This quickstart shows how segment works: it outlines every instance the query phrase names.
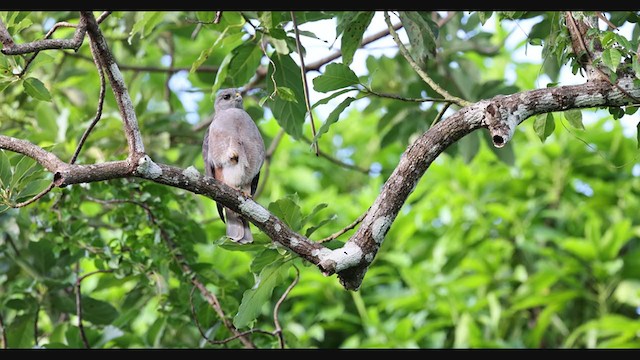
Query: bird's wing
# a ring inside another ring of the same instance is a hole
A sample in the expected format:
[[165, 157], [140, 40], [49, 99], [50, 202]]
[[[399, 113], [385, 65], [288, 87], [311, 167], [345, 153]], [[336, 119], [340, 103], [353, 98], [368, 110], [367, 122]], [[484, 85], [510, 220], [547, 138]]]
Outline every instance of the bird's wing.
[[202, 154], [204, 162], [205, 174], [208, 176], [213, 177], [213, 163], [209, 158], [209, 134], [210, 130], [208, 126], [204, 137], [202, 148]]

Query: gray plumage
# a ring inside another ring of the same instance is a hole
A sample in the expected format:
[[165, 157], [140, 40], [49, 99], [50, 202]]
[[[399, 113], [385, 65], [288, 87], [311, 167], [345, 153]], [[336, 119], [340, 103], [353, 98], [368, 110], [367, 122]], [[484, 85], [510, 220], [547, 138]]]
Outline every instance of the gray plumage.
[[[250, 116], [244, 109], [241, 94], [237, 89], [224, 89], [219, 91], [214, 104], [215, 113], [212, 121], [205, 135], [203, 143], [203, 155], [205, 166], [205, 174], [241, 191], [248, 196], [253, 196], [257, 188], [260, 170], [265, 158], [265, 146], [261, 135], [255, 123]], [[240, 215], [227, 208], [223, 208], [220, 204], [217, 204], [219, 214], [224, 223], [226, 213], [226, 234], [231, 240], [243, 244], [249, 243], [253, 241], [248, 221]]]

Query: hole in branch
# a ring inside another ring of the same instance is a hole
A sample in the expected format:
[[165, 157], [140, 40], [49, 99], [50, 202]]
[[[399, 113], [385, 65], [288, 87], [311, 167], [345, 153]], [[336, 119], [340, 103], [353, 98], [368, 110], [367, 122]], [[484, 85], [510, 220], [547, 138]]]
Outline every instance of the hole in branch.
[[499, 148], [503, 147], [505, 145], [505, 141], [503, 137], [499, 135], [495, 135], [492, 137], [493, 145]]

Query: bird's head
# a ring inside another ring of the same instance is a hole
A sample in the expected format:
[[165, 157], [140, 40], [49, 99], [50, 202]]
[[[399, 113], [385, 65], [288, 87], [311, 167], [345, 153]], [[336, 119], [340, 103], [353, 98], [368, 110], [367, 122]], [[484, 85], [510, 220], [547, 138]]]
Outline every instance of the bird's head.
[[215, 102], [214, 107], [216, 111], [223, 110], [231, 108], [236, 108], [243, 109], [243, 101], [241, 93], [239, 89], [229, 88], [227, 89], [223, 89], [218, 92]]

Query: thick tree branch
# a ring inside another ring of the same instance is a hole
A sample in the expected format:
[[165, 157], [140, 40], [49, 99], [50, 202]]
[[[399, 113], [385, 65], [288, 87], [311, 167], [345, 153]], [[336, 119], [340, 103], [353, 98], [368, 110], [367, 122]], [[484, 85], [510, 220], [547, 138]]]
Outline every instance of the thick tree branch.
[[607, 106], [620, 106], [629, 104], [632, 100], [624, 93], [627, 92], [636, 97], [640, 94], [640, 89], [633, 87], [633, 78], [623, 78], [615, 85], [605, 82], [589, 82], [585, 84], [528, 91], [505, 96], [500, 95], [488, 100], [484, 100], [464, 108], [442, 121], [437, 123], [412, 143], [403, 154], [398, 165], [385, 184], [357, 231], [342, 248], [333, 251], [325, 256], [319, 267], [327, 274], [337, 273], [343, 286], [348, 289], [357, 290], [360, 286], [369, 265], [373, 260], [391, 226], [402, 206], [432, 162], [449, 146], [467, 134], [480, 128], [487, 128], [491, 134], [494, 145], [498, 147], [504, 146], [511, 138], [517, 125], [533, 115], [571, 109]]
[[289, 249], [311, 263], [317, 265], [327, 275], [338, 273], [342, 283], [348, 289], [358, 289], [368, 266], [373, 260], [386, 234], [403, 204], [433, 160], [450, 145], [472, 131], [483, 127], [489, 129], [495, 146], [504, 146], [511, 138], [517, 125], [532, 115], [578, 108], [628, 105], [632, 101], [627, 95], [640, 96], [640, 89], [633, 87], [633, 78], [624, 77], [615, 85], [605, 82], [590, 82], [586, 84], [534, 90], [505, 96], [500, 95], [488, 100], [484, 100], [462, 109], [455, 114], [436, 124], [421, 136], [405, 151], [397, 167], [387, 181], [356, 232], [343, 247], [331, 250], [294, 232], [282, 221], [252, 199], [210, 177], [205, 177], [192, 167], [183, 169], [163, 164], [155, 164], [146, 154], [133, 163], [128, 160], [91, 165], [71, 165], [63, 162], [53, 154], [27, 141], [0, 135], [0, 148], [17, 152], [33, 158], [54, 174], [54, 181], [57, 186], [134, 176], [181, 189], [210, 198], [237, 212], [241, 213], [275, 242]]
[[115, 96], [123, 122], [125, 133], [129, 148], [129, 158], [136, 160], [145, 151], [132, 102], [122, 75], [117, 64], [110, 51], [105, 39], [100, 30], [97, 22], [91, 11], [83, 11], [81, 14], [81, 19], [85, 19], [87, 31], [90, 39], [95, 47], [95, 53], [101, 66], [106, 73]]
[[626, 93], [636, 97], [640, 96], [640, 88], [633, 88], [633, 78], [624, 77], [615, 85], [605, 82], [589, 82], [585, 84], [533, 90], [481, 101], [465, 108], [437, 123], [410, 145], [402, 156], [398, 165], [387, 181], [356, 232], [343, 247], [331, 250], [294, 232], [282, 221], [252, 199], [216, 180], [202, 175], [193, 167], [183, 169], [168, 165], [155, 163], [145, 154], [137, 162], [117, 161], [91, 165], [71, 165], [63, 162], [53, 154], [27, 141], [0, 135], [0, 148], [20, 153], [33, 158], [54, 174], [54, 181], [57, 186], [127, 177], [138, 177], [205, 196], [220, 203], [234, 211], [241, 213], [275, 242], [287, 248], [321, 269], [325, 275], [338, 274], [344, 287], [353, 290], [358, 289], [369, 265], [373, 260], [385, 236], [403, 204], [429, 166], [447, 147], [467, 134], [480, 128], [488, 128], [495, 146], [503, 146], [511, 139], [516, 127], [526, 119], [537, 114], [581, 108], [628, 105], [632, 102]]
[[76, 51], [79, 49], [83, 42], [86, 31], [86, 21], [82, 16], [81, 18], [72, 39], [45, 39], [24, 44], [15, 44], [11, 36], [6, 29], [4, 24], [0, 19], [0, 42], [2, 42], [3, 47], [1, 51], [4, 55], [18, 55], [30, 53], [36, 53], [43, 50], [60, 49], [72, 49]]

